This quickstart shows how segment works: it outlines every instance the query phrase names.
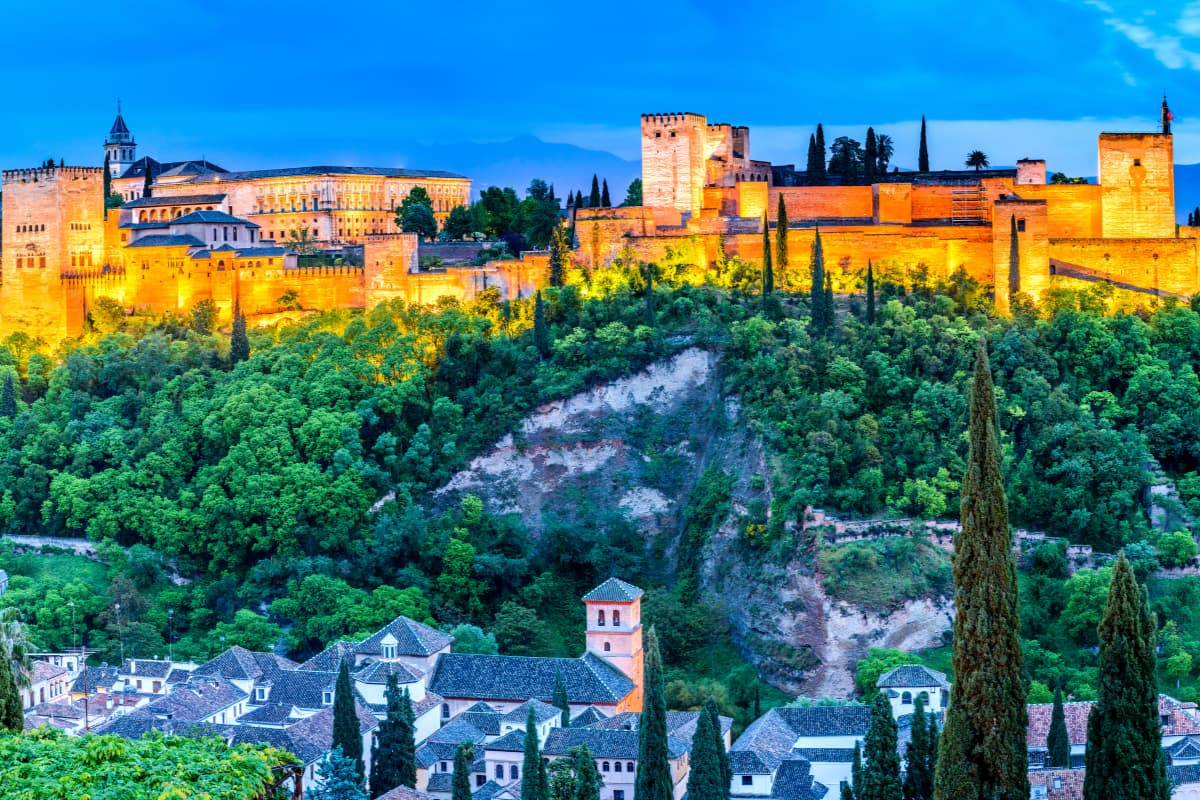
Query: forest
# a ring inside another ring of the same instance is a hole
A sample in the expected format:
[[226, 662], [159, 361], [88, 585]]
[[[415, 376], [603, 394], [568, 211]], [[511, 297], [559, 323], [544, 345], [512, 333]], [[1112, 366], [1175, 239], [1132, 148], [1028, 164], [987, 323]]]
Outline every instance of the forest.
[[[1150, 582], [1165, 646], [1163, 678], [1194, 694], [1200, 658], [1200, 577], [1161, 574], [1196, 555], [1188, 527], [1200, 511], [1200, 302], [1117, 303], [1110, 288], [1052, 292], [1038, 307], [1021, 303], [1012, 319], [996, 316], [985, 291], [960, 273], [943, 282], [881, 274], [869, 299], [862, 283], [841, 275], [830, 326], [813, 326], [813, 303], [805, 292], [763, 294], [757, 268], [734, 257], [712, 269], [624, 260], [528, 300], [501, 302], [493, 289], [473, 301], [329, 312], [251, 332], [251, 357], [233, 364], [227, 336], [184, 317], [129, 316], [51, 352], [19, 334], [0, 344], [0, 532], [89, 538], [99, 557], [16, 552], [11, 543], [0, 545], [0, 566], [13, 577], [1, 603], [20, 607], [37, 648], [67, 647], [84, 637], [110, 664], [123, 655], [205, 659], [233, 643], [261, 650], [284, 641], [288, 654], [303, 659], [336, 638], [362, 636], [401, 613], [453, 630], [458, 649], [573, 656], [582, 650], [582, 593], [612, 573], [647, 587], [646, 616], [660, 631], [673, 707], [697, 707], [711, 691], [743, 725], [756, 707], [784, 701], [733, 648], [720, 604], [707, 601], [692, 569], [653, 558], [660, 549], [620, 522], [534, 538], [516, 517], [489, 515], [475, 497], [440, 503], [430, 493], [540, 403], [580, 392], [693, 345], [721, 351], [725, 390], [741, 399], [744, 418], [769, 451], [775, 500], [742, 530], [742, 559], [803, 559], [826, 570], [831, 593], [874, 559], [919, 578], [919, 592], [949, 592], [944, 563], [862, 546], [833, 559], [793, 524], [812, 506], [849, 518], [955, 519], [966, 451], [965, 392], [979, 336], [991, 346], [1012, 523], [1111, 554], [1123, 548]], [[1023, 632], [1034, 693], [1061, 680], [1079, 697], [1094, 691], [1094, 634], [1107, 586], [1106, 568], [1072, 570], [1062, 546], [1048, 543], [1022, 562]], [[708, 473], [692, 492], [682, 554], [702, 553], [728, 502], [723, 475]], [[1177, 493], [1161, 496], [1162, 519], [1152, 527], [1144, 499], [1152, 485], [1170, 480]]]

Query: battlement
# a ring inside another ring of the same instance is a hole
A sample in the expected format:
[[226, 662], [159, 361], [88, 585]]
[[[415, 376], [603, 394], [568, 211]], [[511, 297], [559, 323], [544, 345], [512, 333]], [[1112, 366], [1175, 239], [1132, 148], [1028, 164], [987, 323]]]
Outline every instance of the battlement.
[[701, 121], [703, 125], [704, 116], [690, 112], [667, 112], [669, 113], [647, 114], [641, 115], [642, 124], [663, 125], [668, 125], [685, 124], [696, 121]]
[[32, 182], [64, 178], [85, 180], [101, 176], [103, 172], [103, 167], [54, 166], [52, 167], [43, 167], [3, 170], [1, 174], [3, 184]]

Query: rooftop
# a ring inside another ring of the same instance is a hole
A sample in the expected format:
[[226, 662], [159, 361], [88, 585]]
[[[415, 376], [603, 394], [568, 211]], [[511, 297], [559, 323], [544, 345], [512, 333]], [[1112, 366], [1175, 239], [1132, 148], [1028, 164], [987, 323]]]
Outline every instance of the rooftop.
[[893, 688], [950, 688], [945, 674], [920, 665], [903, 665], [892, 669], [880, 676], [876, 684], [880, 689]]
[[446, 171], [390, 168], [338, 166], [321, 165], [313, 166], [231, 172], [221, 171], [221, 174], [200, 174], [186, 182], [191, 184], [248, 181], [275, 178], [298, 177], [318, 177], [339, 175], [392, 177], [397, 178], [426, 178], [467, 180], [466, 176]]
[[139, 198], [122, 204], [124, 208], [135, 208], [206, 204], [219, 204], [225, 200], [226, 194], [206, 194], [200, 195], [167, 196], [163, 197], [156, 196]]
[[583, 602], [599, 601], [620, 602], [632, 602], [642, 597], [644, 593], [642, 589], [617, 578], [610, 578], [583, 596]]
[[578, 704], [615, 704], [628, 695], [634, 688], [632, 681], [608, 662], [590, 653], [578, 659], [538, 657], [503, 656], [447, 653], [440, 657], [428, 680], [428, 689], [444, 697], [522, 701], [532, 698], [548, 702], [552, 700], [556, 674], [561, 672], [570, 702]]
[[389, 636], [395, 640], [397, 656], [430, 656], [450, 646], [453, 642], [452, 636], [404, 616], [400, 616], [371, 636], [354, 647], [355, 653], [370, 655], [382, 655], [382, 646]]

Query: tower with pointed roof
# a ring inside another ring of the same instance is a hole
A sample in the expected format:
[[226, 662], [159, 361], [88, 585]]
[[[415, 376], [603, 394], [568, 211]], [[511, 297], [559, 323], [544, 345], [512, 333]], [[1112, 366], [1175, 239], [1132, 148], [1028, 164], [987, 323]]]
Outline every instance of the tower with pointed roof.
[[121, 110], [120, 101], [118, 101], [117, 115], [107, 136], [104, 144], [105, 152], [111, 176], [115, 178], [123, 174], [136, 160], [136, 143], [132, 134], [123, 118]]
[[643, 654], [640, 606], [643, 590], [617, 578], [612, 577], [582, 597], [586, 610], [586, 651], [605, 659], [632, 680], [634, 689], [624, 702], [622, 710], [641, 711], [643, 695]]

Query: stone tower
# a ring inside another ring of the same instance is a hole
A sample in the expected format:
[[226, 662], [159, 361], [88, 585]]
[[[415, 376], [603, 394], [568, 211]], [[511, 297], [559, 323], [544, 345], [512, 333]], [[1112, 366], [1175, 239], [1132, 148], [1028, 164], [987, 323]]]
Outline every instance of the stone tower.
[[117, 115], [104, 143], [105, 154], [108, 159], [111, 177], [118, 177], [126, 171], [136, 160], [136, 143], [132, 134], [126, 124], [121, 113], [120, 101], [118, 101]]
[[705, 116], [689, 113], [670, 113], [666, 114], [647, 114], [641, 116], [643, 205], [658, 208], [672, 208], [698, 217], [702, 207], [706, 174], [706, 151], [707, 125]]
[[633, 681], [634, 690], [622, 705], [621, 711], [641, 711], [643, 695], [643, 655], [640, 604], [643, 591], [637, 587], [615, 578], [611, 578], [582, 597], [586, 608], [586, 651], [607, 660]]
[[1102, 187], [1102, 237], [1107, 238], [1171, 238], [1175, 236], [1175, 209], [1172, 116], [1164, 96], [1160, 133], [1102, 133], [1099, 138], [1099, 181]]

